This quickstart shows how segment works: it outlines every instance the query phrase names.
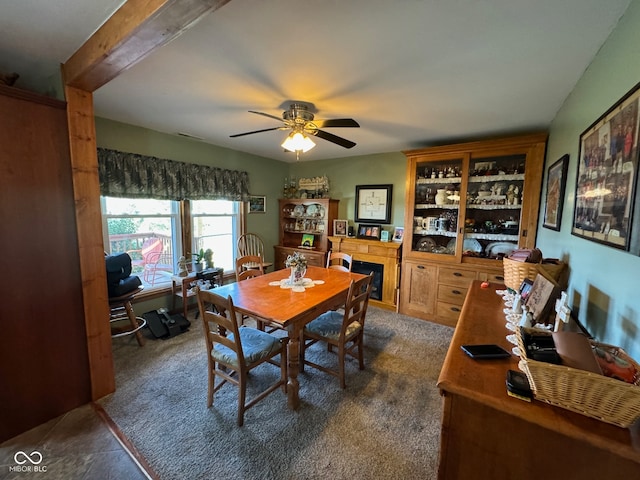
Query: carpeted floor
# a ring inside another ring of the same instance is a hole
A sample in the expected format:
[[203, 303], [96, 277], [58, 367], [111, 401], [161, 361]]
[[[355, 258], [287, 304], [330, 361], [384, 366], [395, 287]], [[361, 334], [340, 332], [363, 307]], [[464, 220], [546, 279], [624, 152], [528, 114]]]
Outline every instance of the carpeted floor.
[[[353, 358], [347, 362], [347, 390], [340, 390], [338, 379], [308, 367], [299, 377], [301, 406], [297, 411], [288, 410], [285, 394], [279, 389], [245, 413], [245, 426], [236, 427], [237, 389], [229, 384], [217, 392], [212, 409], [206, 409], [206, 355], [200, 320], [193, 320], [190, 331], [168, 340], [149, 340], [141, 349], [133, 339], [115, 339], [114, 345], [117, 391], [99, 402], [162, 479], [361, 479], [436, 478], [442, 402], [435, 384], [454, 329], [370, 306], [365, 331], [365, 371], [359, 371]], [[318, 362], [335, 362], [335, 354], [326, 352], [326, 346], [318, 344], [307, 350], [308, 357]], [[251, 375], [255, 386], [264, 378], [279, 375], [275, 367], [263, 365]]]

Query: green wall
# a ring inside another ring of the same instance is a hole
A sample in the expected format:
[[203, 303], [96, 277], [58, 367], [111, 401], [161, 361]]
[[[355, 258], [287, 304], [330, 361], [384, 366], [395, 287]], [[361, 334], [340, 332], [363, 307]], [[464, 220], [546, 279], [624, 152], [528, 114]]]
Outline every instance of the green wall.
[[640, 81], [640, 0], [633, 0], [625, 14], [560, 109], [551, 125], [547, 151], [546, 168], [567, 152], [570, 156], [568, 179], [561, 228], [559, 232], [543, 228], [540, 223], [537, 243], [545, 256], [565, 258], [569, 262], [571, 273], [568, 291], [573, 310], [588, 329], [598, 340], [623, 347], [636, 361], [640, 361], [640, 296], [638, 292], [640, 276], [640, 257], [571, 235], [579, 149], [579, 135]]
[[403, 226], [406, 183], [406, 157], [400, 152], [391, 153], [349, 157], [310, 162], [301, 161], [291, 164], [290, 173], [298, 178], [310, 178], [325, 175], [329, 178], [330, 188], [330, 197], [340, 199], [338, 216], [342, 219], [348, 219], [350, 225], [354, 225], [355, 211], [355, 185], [366, 185], [393, 184], [393, 190], [391, 224], [387, 226], [383, 225], [383, 229], [389, 230], [392, 234], [394, 226]]

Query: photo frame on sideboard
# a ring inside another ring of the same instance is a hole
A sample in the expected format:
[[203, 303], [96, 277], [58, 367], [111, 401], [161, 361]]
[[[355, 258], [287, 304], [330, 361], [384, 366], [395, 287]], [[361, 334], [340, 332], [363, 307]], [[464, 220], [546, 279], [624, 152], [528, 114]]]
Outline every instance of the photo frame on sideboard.
[[381, 225], [379, 224], [359, 224], [357, 233], [356, 238], [365, 239], [378, 240], [380, 239]]
[[344, 219], [333, 219], [333, 235], [339, 237], [346, 237], [348, 233], [348, 220]]
[[404, 233], [404, 227], [395, 227], [394, 230], [393, 238], [393, 242], [397, 242], [400, 243], [403, 241]]

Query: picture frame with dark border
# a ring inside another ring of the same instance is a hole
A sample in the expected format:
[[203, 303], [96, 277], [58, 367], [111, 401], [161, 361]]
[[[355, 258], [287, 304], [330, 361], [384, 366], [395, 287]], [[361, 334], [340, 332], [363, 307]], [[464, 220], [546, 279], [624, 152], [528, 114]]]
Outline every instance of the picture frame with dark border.
[[561, 224], [568, 169], [569, 155], [565, 154], [557, 161], [548, 167], [546, 187], [545, 210], [543, 224], [544, 227], [552, 230], [559, 231], [561, 227]]
[[379, 240], [381, 233], [381, 224], [359, 224], [358, 227], [356, 238], [362, 239]]
[[628, 251], [630, 246], [636, 191], [638, 163], [638, 143], [640, 82], [582, 133], [580, 139], [575, 195], [573, 223], [571, 233], [575, 236], [616, 248]]
[[356, 185], [355, 212], [355, 222], [374, 222], [382, 224], [391, 224], [391, 209], [393, 184], [385, 184], [383, 185]]
[[333, 219], [333, 236], [340, 237], [347, 237], [348, 233], [348, 220], [344, 219]]
[[266, 196], [254, 195], [249, 196], [249, 213], [266, 213]]

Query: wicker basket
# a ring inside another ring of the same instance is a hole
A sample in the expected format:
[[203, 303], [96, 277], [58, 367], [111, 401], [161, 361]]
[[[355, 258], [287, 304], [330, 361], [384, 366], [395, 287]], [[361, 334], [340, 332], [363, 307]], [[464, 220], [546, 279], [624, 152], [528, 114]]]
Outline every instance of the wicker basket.
[[536, 278], [537, 274], [541, 274], [555, 285], [564, 288], [558, 282], [564, 272], [567, 264], [563, 262], [555, 263], [533, 263], [517, 261], [506, 258], [503, 258], [504, 280], [505, 285], [511, 290], [518, 291], [524, 279], [527, 278], [533, 281]]
[[[525, 346], [519, 328], [516, 335], [521, 355], [519, 367], [527, 376], [536, 399], [569, 410], [618, 426], [626, 428], [633, 424], [640, 416], [640, 375], [637, 375], [635, 385], [601, 375], [565, 366], [527, 359]], [[640, 366], [620, 348], [600, 343], [592, 342], [592, 344], [608, 349], [614, 349], [617, 355], [634, 365], [637, 371], [640, 372]]]

